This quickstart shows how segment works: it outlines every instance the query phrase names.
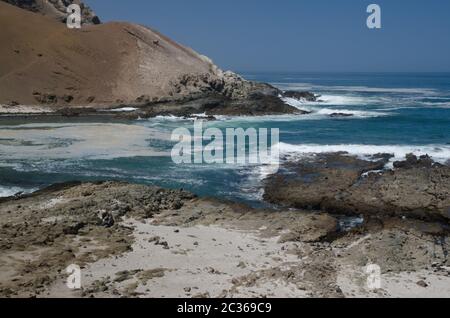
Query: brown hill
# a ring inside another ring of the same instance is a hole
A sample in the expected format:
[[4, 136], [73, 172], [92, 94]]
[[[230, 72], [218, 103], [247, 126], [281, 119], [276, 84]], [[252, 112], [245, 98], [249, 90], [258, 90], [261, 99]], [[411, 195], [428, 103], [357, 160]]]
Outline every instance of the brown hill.
[[182, 74], [211, 74], [214, 66], [192, 50], [183, 47], [156, 32], [141, 26], [127, 23], [111, 23], [94, 26], [86, 26], [79, 30], [69, 29], [64, 25], [46, 17], [0, 2], [0, 40], [2, 44], [0, 48], [0, 103], [15, 102], [23, 104], [41, 104], [64, 101], [81, 104], [94, 101], [107, 104], [118, 101], [133, 101], [142, 94], [156, 97], [174, 95], [174, 88], [172, 82], [177, 82]]
[[231, 72], [223, 72], [207, 58], [144, 26], [120, 22], [84, 26], [80, 29], [68, 29], [66, 25], [48, 17], [22, 9], [0, 1], [0, 89], [0, 105], [43, 105], [52, 110], [62, 110], [69, 115], [78, 106], [110, 107], [123, 104], [141, 106], [139, 116], [151, 116], [170, 113], [182, 116], [202, 112], [218, 114], [249, 115], [287, 113], [296, 112], [295, 108], [286, 105], [277, 97], [281, 92], [270, 85], [250, 82]]

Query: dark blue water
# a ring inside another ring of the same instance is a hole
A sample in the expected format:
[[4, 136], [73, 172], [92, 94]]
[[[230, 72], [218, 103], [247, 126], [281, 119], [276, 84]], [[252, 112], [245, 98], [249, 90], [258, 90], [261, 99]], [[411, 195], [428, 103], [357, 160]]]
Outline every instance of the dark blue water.
[[[175, 118], [160, 118], [142, 121], [112, 121], [108, 119], [22, 119], [0, 118], [0, 196], [10, 194], [22, 189], [30, 191], [53, 183], [74, 180], [107, 180], [111, 179], [188, 189], [198, 194], [238, 200], [257, 204], [262, 195], [261, 182], [266, 172], [264, 167], [253, 166], [199, 165], [177, 165], [172, 162], [170, 152], [174, 144], [170, 139], [171, 132], [178, 127], [192, 128], [192, 122]], [[360, 156], [383, 152], [393, 153], [400, 160], [406, 153], [428, 154], [438, 161], [445, 162], [450, 159], [450, 74], [388, 74], [264, 73], [244, 74], [247, 79], [269, 82], [284, 90], [307, 90], [322, 95], [319, 103], [303, 103], [290, 100], [285, 101], [300, 109], [311, 111], [311, 115], [291, 115], [254, 118], [226, 118], [204, 125], [223, 129], [228, 127], [257, 128], [280, 128], [280, 149], [282, 154], [294, 157], [316, 152], [345, 151]], [[351, 118], [330, 118], [333, 113], [353, 114]]]

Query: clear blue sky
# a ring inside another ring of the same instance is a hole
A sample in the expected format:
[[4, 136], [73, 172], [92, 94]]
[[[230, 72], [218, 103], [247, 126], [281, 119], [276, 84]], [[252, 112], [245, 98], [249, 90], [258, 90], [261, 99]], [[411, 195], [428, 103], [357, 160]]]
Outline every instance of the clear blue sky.
[[[127, 1], [85, 0], [104, 21], [118, 20], [140, 23], [156, 29], [179, 42], [207, 55], [223, 68], [238, 71], [393, 71], [405, 72], [450, 71], [450, 1], [446, 0], [243, 0], [134, 0]], [[372, 3], [378, 3], [382, 9], [382, 30], [369, 30], [366, 25], [366, 7]]]

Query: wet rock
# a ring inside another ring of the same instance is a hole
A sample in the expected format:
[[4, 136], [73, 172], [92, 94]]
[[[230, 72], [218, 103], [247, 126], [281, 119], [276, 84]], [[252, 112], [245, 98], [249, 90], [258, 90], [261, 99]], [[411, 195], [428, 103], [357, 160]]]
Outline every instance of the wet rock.
[[218, 119], [215, 116], [211, 115], [207, 116], [184, 116], [184, 119], [198, 120], [211, 121], [215, 121]]
[[270, 202], [302, 209], [319, 210], [330, 207], [330, 203], [340, 198], [343, 192], [357, 182], [363, 172], [382, 169], [385, 165], [385, 161], [380, 161], [374, 162], [362, 160], [348, 155], [344, 153], [336, 153], [334, 154], [320, 154], [312, 159], [306, 159], [296, 163], [287, 163], [279, 173], [269, 177], [266, 181], [266, 185], [264, 199]]
[[329, 117], [334, 118], [350, 117], [354, 117], [354, 115], [349, 113], [333, 113], [329, 115]]
[[289, 163], [277, 174], [270, 177], [266, 180], [266, 190], [264, 198], [269, 202], [297, 208], [303, 208], [326, 211], [330, 213], [354, 215], [363, 215], [375, 217], [388, 217], [393, 216], [432, 220], [450, 220], [450, 167], [433, 163], [429, 157], [425, 156], [418, 159], [410, 154], [404, 162], [396, 162], [396, 170], [385, 170], [378, 173], [370, 173], [365, 177], [361, 176], [366, 172], [383, 169], [388, 157], [373, 162], [359, 159], [342, 154], [318, 154], [315, 159], [307, 159], [294, 163]]
[[406, 160], [404, 161], [400, 161], [394, 162], [394, 168], [401, 168], [408, 169], [424, 167], [425, 168], [430, 168], [432, 167], [434, 163], [432, 159], [427, 155], [422, 156], [419, 158], [416, 156], [412, 154], [407, 154], [406, 156]]
[[318, 96], [313, 93], [305, 91], [286, 91], [282, 93], [283, 97], [293, 98], [301, 101], [316, 102], [319, 96]]

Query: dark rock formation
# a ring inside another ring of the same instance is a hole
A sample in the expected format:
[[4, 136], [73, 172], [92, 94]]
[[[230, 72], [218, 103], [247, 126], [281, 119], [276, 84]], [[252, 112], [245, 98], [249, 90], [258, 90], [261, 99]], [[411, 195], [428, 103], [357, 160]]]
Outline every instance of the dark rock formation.
[[170, 101], [150, 102], [145, 105], [140, 105], [138, 111], [133, 114], [133, 116], [139, 116], [142, 118], [152, 117], [160, 115], [173, 115], [181, 117], [187, 117], [192, 118], [192, 115], [199, 114], [206, 114], [206, 116], [222, 115], [235, 116], [243, 116], [274, 115], [300, 113], [302, 112], [293, 107], [286, 104], [276, 96], [256, 92], [246, 98], [241, 98], [233, 99], [225, 96], [217, 92], [208, 92], [206, 93], [194, 94], [186, 98], [174, 101]]
[[419, 158], [412, 154], [408, 154], [405, 161], [394, 162], [394, 167], [397, 168], [406, 168], [404, 169], [419, 168], [421, 167], [426, 168], [431, 168], [434, 164], [433, 160], [427, 155], [423, 156]]
[[332, 118], [340, 118], [351, 117], [355, 116], [353, 114], [345, 113], [333, 113], [329, 115]]
[[289, 91], [285, 91], [282, 95], [285, 97], [292, 98], [303, 101], [314, 102], [316, 102], [320, 96], [318, 96], [310, 92]]
[[375, 217], [395, 216], [431, 220], [450, 220], [450, 167], [432, 163], [428, 157], [417, 158], [410, 154], [406, 161], [394, 163], [397, 169], [393, 170], [387, 170], [362, 177], [363, 172], [382, 169], [387, 159], [381, 159], [375, 162], [362, 160], [342, 154], [321, 154], [315, 159], [286, 164], [283, 170], [267, 179], [265, 199], [270, 202], [298, 208], [316, 209], [338, 214], [363, 215]]

